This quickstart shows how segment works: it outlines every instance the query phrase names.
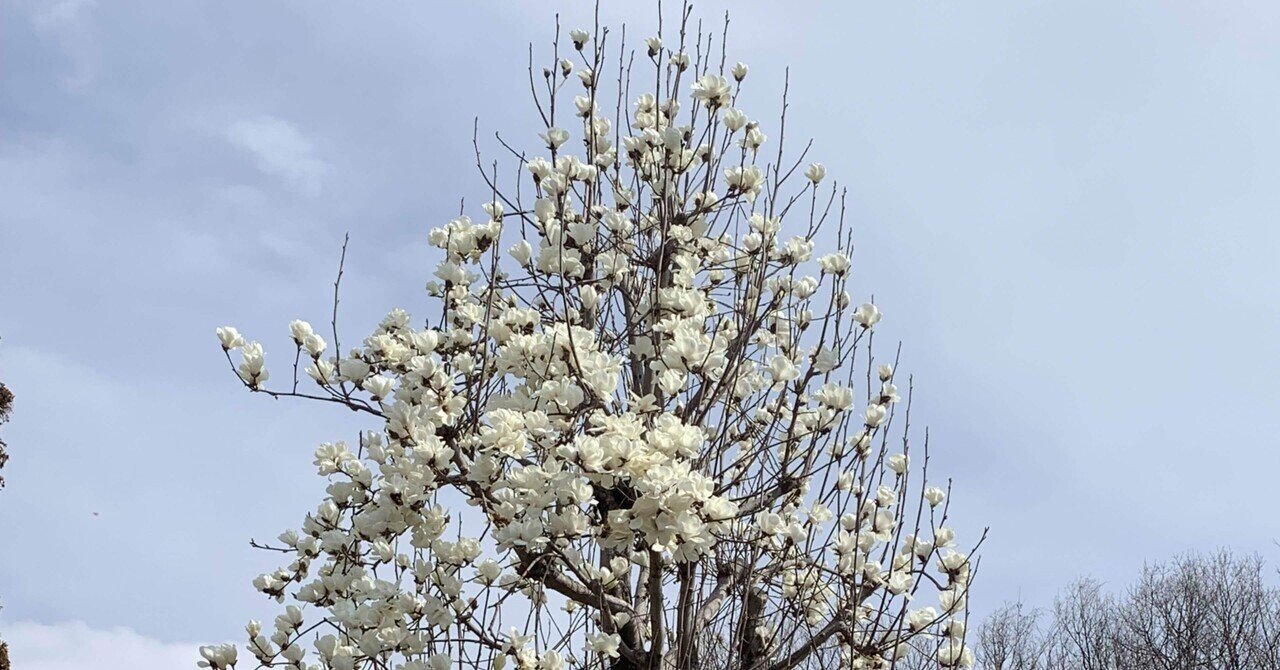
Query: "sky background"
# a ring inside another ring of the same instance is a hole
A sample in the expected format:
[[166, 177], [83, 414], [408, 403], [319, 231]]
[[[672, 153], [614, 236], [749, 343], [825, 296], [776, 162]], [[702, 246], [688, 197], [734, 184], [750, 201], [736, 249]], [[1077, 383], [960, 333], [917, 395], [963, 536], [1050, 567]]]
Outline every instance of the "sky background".
[[[351, 438], [363, 424], [331, 409], [248, 394], [228, 370], [212, 330], [228, 322], [267, 345], [268, 361], [283, 376], [290, 318], [326, 322], [341, 236], [351, 233], [342, 309], [347, 340], [362, 337], [392, 307], [421, 313], [431, 264], [425, 234], [484, 193], [472, 166], [472, 123], [528, 147], [537, 143], [525, 72], [528, 43], [549, 43], [557, 4], [566, 29], [590, 24], [587, 2], [496, 3], [124, 2], [0, 0], [0, 378], [18, 395], [13, 422], [2, 429], [12, 455], [0, 501], [0, 630], [22, 670], [193, 668], [195, 644], [241, 638], [244, 621], [276, 613], [249, 583], [277, 560], [247, 546], [295, 525], [321, 498], [310, 455], [319, 441]], [[814, 138], [813, 154], [849, 192], [858, 298], [873, 296], [886, 315], [878, 337], [903, 341], [904, 370], [916, 375], [916, 420], [931, 429], [935, 472], [955, 477], [954, 512], [964, 540], [991, 526], [973, 599], [979, 613], [1016, 597], [1040, 605], [1075, 576], [1091, 574], [1119, 588], [1149, 560], [1226, 545], [1280, 563], [1275, 496], [1280, 428], [1280, 4], [1272, 2], [791, 2], [733, 3], [729, 57], [751, 65], [744, 108], [774, 141], [784, 66], [792, 69], [788, 141]], [[654, 31], [654, 3], [606, 3], [601, 15], [638, 39]], [[695, 15], [718, 26], [725, 4], [700, 1]]]

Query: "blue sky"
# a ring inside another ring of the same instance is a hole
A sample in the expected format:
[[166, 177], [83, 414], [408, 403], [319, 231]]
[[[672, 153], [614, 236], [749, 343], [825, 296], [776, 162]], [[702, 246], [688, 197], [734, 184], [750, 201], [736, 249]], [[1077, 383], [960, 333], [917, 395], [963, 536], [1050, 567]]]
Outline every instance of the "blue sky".
[[[343, 308], [347, 337], [360, 337], [393, 306], [421, 312], [430, 268], [425, 232], [482, 196], [469, 145], [473, 120], [526, 146], [536, 143], [524, 72], [527, 43], [549, 41], [556, 7], [549, 3], [466, 3], [447, 10], [422, 4], [196, 3], [0, 0], [0, 376], [19, 396], [13, 423], [4, 428], [13, 455], [0, 496], [0, 634], [11, 640], [19, 668], [82, 668], [68, 650], [157, 669], [189, 656], [192, 643], [237, 638], [245, 620], [273, 612], [248, 583], [275, 560], [247, 547], [296, 524], [323, 489], [309, 464], [317, 442], [351, 436], [361, 423], [325, 408], [269, 400], [243, 392], [223, 361], [212, 328], [228, 321], [268, 346], [269, 363], [284, 364], [290, 318], [325, 321], [341, 235], [351, 232]], [[974, 601], [980, 612], [1012, 597], [1045, 604], [1060, 585], [1084, 573], [1121, 585], [1147, 560], [1224, 544], [1280, 562], [1274, 498], [1280, 429], [1280, 125], [1280, 5], [1267, 2], [820, 2], [734, 2], [729, 57], [752, 65], [746, 111], [765, 120], [776, 116], [784, 66], [793, 74], [788, 137], [815, 139], [814, 155], [850, 192], [858, 284], [886, 312], [881, 337], [903, 341], [904, 368], [916, 376], [918, 416], [931, 427], [936, 469], [956, 478], [955, 510], [963, 533], [991, 526]], [[640, 38], [653, 29], [653, 7], [607, 3], [602, 14]], [[588, 24], [588, 3], [560, 3], [565, 28]], [[726, 5], [703, 1], [696, 15], [716, 24]]]

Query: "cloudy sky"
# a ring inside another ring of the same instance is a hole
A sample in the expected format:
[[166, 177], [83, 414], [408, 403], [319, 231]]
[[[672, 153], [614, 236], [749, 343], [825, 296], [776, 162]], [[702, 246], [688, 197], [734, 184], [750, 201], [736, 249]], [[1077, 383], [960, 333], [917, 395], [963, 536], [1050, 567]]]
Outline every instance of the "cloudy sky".
[[[212, 329], [231, 322], [284, 359], [290, 318], [325, 322], [341, 236], [351, 233], [343, 306], [346, 331], [357, 338], [393, 307], [421, 309], [429, 270], [425, 233], [483, 192], [471, 166], [471, 124], [534, 144], [524, 71], [528, 43], [549, 41], [556, 3], [456, 3], [464, 12], [411, 3], [218, 2], [203, 3], [0, 0], [0, 378], [18, 394], [14, 421], [3, 429], [13, 455], [0, 498], [0, 630], [22, 670], [188, 668], [195, 644], [238, 638], [244, 621], [273, 614], [248, 582], [275, 562], [247, 546], [297, 524], [323, 490], [309, 463], [316, 442], [350, 437], [361, 423], [330, 410], [247, 395], [226, 367]], [[1045, 604], [1061, 584], [1084, 573], [1121, 585], [1149, 559], [1226, 545], [1280, 562], [1274, 498], [1280, 429], [1280, 76], [1280, 6], [1271, 1], [734, 2], [729, 56], [751, 64], [749, 114], [775, 117], [785, 66], [793, 73], [788, 137], [815, 139], [814, 154], [850, 192], [859, 290], [883, 307], [882, 337], [900, 340], [935, 447], [936, 468], [956, 478], [955, 508], [963, 534], [991, 526], [974, 601], [980, 612], [1012, 597]], [[652, 3], [625, 11], [602, 11], [640, 37], [654, 28]], [[565, 28], [587, 23], [588, 4], [563, 2]], [[717, 23], [725, 5], [704, 1], [696, 15]]]

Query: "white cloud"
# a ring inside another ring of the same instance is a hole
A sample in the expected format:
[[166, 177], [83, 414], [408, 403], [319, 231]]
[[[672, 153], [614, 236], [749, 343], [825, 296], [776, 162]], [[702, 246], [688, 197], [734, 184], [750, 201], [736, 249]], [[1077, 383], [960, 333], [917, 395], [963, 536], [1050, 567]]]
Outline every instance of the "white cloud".
[[24, 670], [81, 670], [87, 668], [98, 670], [171, 670], [194, 667], [199, 657], [197, 643], [164, 642], [144, 636], [127, 628], [96, 629], [77, 621], [49, 625], [31, 622], [20, 621], [3, 626], [0, 636], [8, 645], [12, 666]]
[[268, 116], [250, 120], [242, 120], [235, 123], [228, 129], [227, 136], [232, 144], [251, 153], [255, 157], [257, 166], [263, 173], [278, 177], [297, 190], [307, 195], [319, 195], [322, 179], [329, 166], [315, 155], [313, 143], [292, 124], [285, 120]]

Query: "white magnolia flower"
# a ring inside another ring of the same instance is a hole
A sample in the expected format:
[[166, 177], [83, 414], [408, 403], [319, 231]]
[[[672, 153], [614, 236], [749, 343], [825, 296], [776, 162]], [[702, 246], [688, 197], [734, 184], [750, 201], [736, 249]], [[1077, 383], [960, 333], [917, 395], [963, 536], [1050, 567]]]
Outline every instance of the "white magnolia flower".
[[[569, 138], [569, 131], [555, 127], [551, 127], [539, 135], [544, 141], [549, 149], [554, 151], [564, 144]], [[530, 169], [533, 169], [531, 165]]]
[[900, 572], [892, 573], [886, 583], [886, 588], [895, 595], [900, 595], [906, 593], [914, 585], [914, 580], [909, 572]]
[[851, 261], [848, 255], [837, 251], [836, 253], [828, 254], [819, 259], [819, 265], [823, 273], [838, 276], [842, 276], [846, 274], [851, 267]]
[[757, 522], [762, 532], [768, 535], [778, 535], [786, 531], [786, 525], [781, 516], [773, 512], [765, 512], [757, 517]]
[[926, 607], [921, 609], [913, 610], [907, 615], [907, 623], [912, 631], [919, 631], [929, 626], [939, 618], [937, 612], [931, 607]]
[[363, 381], [363, 388], [375, 398], [379, 400], [387, 398], [391, 393], [394, 383], [392, 379], [382, 375], [376, 375]]
[[836, 369], [840, 366], [840, 360], [837, 352], [833, 349], [822, 347], [814, 354], [813, 364], [814, 369], [821, 373], [826, 373]]
[[237, 369], [240, 378], [252, 388], [259, 389], [269, 378], [269, 373], [265, 368], [265, 356], [261, 344], [254, 342], [250, 342], [241, 347], [242, 362]]
[[560, 652], [553, 650], [547, 650], [542, 653], [538, 660], [538, 670], [563, 670], [565, 667], [565, 661], [564, 657]]
[[939, 592], [939, 602], [944, 612], [952, 614], [958, 614], [963, 612], [966, 607], [967, 599], [963, 591], [954, 587]]
[[950, 639], [938, 649], [937, 656], [938, 663], [943, 667], [969, 668], [974, 665], [975, 659], [971, 650], [961, 641]]
[[326, 385], [333, 379], [335, 371], [334, 366], [331, 362], [323, 360], [316, 360], [313, 365], [306, 367], [305, 373], [320, 385]]
[[886, 418], [888, 413], [886, 407], [882, 405], [873, 403], [866, 408], [864, 417], [866, 425], [873, 428], [879, 426]]
[[951, 575], [957, 575], [967, 572], [969, 564], [967, 555], [949, 549], [944, 551], [940, 555], [938, 569], [941, 571]]
[[308, 337], [312, 336], [314, 332], [310, 324], [304, 321], [299, 320], [295, 320], [290, 323], [290, 330], [292, 338], [297, 346], [302, 346]]
[[731, 68], [731, 74], [736, 81], [741, 82], [745, 79], [748, 73], [748, 66], [742, 62], [738, 62]]
[[739, 146], [746, 150], [754, 152], [758, 150], [767, 140], [766, 135], [754, 124], [748, 124], [747, 130], [743, 137], [739, 140]]
[[784, 383], [797, 379], [800, 375], [800, 370], [792, 361], [785, 356], [781, 355], [776, 355], [770, 359], [769, 366], [770, 373], [775, 383]]
[[732, 91], [729, 83], [725, 78], [713, 75], [702, 75], [692, 86], [694, 97], [708, 107], [714, 109], [726, 106], [730, 100]]
[[[554, 169], [553, 165], [547, 159], [540, 157], [536, 157], [528, 161], [526, 168], [537, 182], [551, 175]], [[539, 135], [545, 139], [546, 141], [546, 135]]]
[[529, 266], [533, 253], [532, 245], [526, 240], [522, 240], [510, 248], [509, 253], [513, 259], [517, 261], [522, 266]]
[[864, 327], [869, 329], [878, 323], [882, 317], [881, 313], [875, 305], [870, 303], [864, 303], [857, 309], [852, 318], [855, 321]]
[[748, 123], [748, 119], [745, 113], [737, 109], [730, 109], [723, 114], [723, 121], [730, 132], [736, 132], [745, 127]]
[[935, 487], [927, 487], [923, 494], [925, 499], [931, 507], [935, 507], [941, 503], [945, 498], [945, 493], [942, 489]]
[[827, 172], [825, 167], [819, 163], [811, 163], [805, 172], [805, 176], [815, 185], [821, 182], [825, 177]]
[[476, 569], [477, 575], [484, 583], [491, 584], [497, 581], [500, 576], [502, 571], [501, 566], [498, 562], [492, 559], [487, 559], [478, 565]]
[[735, 167], [726, 170], [726, 179], [731, 191], [747, 194], [749, 199], [753, 200], [760, 190], [764, 181], [764, 175], [758, 166], [753, 165], [747, 168]]
[[245, 341], [236, 328], [229, 326], [222, 326], [215, 330], [224, 350], [237, 349], [245, 345]]
[[896, 403], [900, 401], [900, 395], [896, 386], [892, 382], [882, 382], [879, 401], [882, 403]]
[[616, 634], [597, 633], [589, 637], [590, 648], [595, 652], [603, 656], [611, 658], [616, 658], [620, 655], [618, 650], [621, 642], [620, 636]]
[[597, 103], [591, 98], [587, 96], [575, 96], [574, 101], [575, 107], [579, 116], [586, 118], [590, 118], [598, 112], [599, 108]]
[[224, 670], [232, 667], [237, 661], [237, 648], [230, 643], [210, 646], [203, 646], [198, 649], [203, 660], [199, 661], [197, 665], [202, 668], [210, 668], [214, 670]]
[[880, 506], [888, 507], [897, 503], [898, 499], [898, 495], [896, 490], [886, 485], [880, 485], [877, 490], [876, 501]]
[[321, 336], [313, 332], [306, 337], [302, 344], [309, 354], [314, 359], [318, 359], [327, 348], [327, 344]]
[[570, 30], [570, 37], [576, 50], [582, 50], [587, 42], [590, 40], [590, 33], [585, 30], [579, 29]]

